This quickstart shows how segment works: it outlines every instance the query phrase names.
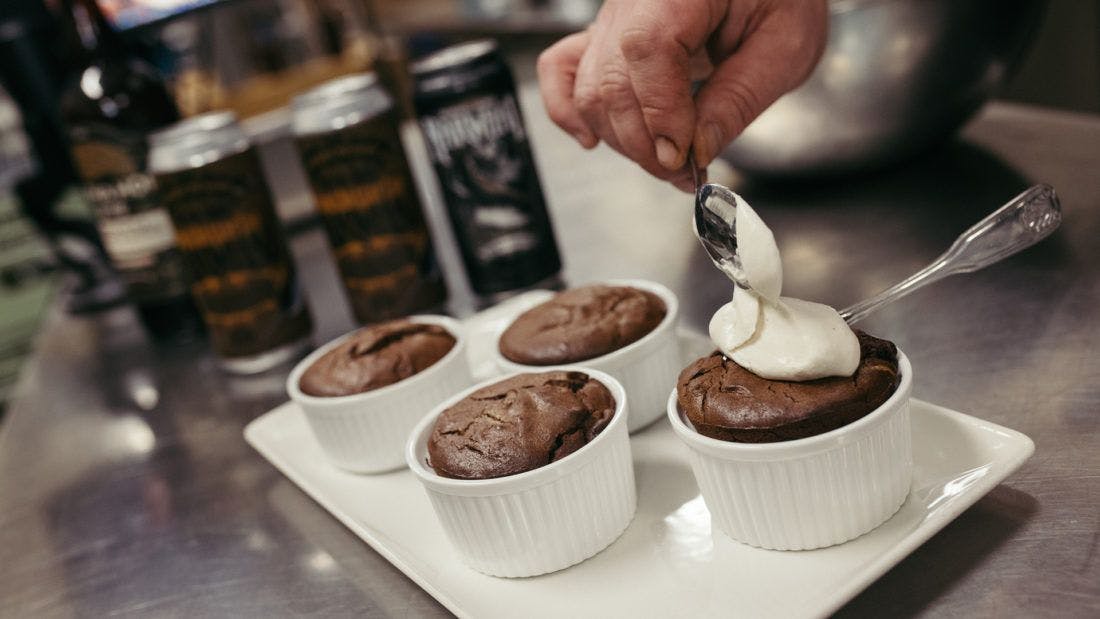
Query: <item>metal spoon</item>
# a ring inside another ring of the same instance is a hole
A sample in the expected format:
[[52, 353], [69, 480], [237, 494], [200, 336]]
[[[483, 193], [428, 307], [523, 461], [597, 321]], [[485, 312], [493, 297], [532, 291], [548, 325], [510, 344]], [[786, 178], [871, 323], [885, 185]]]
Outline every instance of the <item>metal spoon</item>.
[[839, 314], [850, 324], [863, 318], [883, 305], [900, 298], [924, 286], [950, 275], [977, 271], [1031, 246], [1050, 235], [1062, 223], [1060, 203], [1053, 187], [1046, 184], [1032, 186], [974, 225], [957, 238], [947, 251], [927, 266], [904, 280], [872, 297], [842, 310]]
[[[927, 266], [904, 280], [872, 297], [842, 310], [839, 315], [849, 324], [857, 322], [882, 306], [949, 275], [973, 272], [995, 263], [1032, 245], [1045, 238], [1057, 228], [1061, 221], [1060, 203], [1051, 185], [1041, 184], [1032, 187], [1012, 199], [959, 236], [947, 251]], [[699, 186], [697, 173], [694, 219], [696, 235], [716, 266], [739, 286], [750, 290], [737, 253], [737, 244], [733, 225], [736, 218], [736, 207], [732, 191], [720, 185], [710, 183]]]
[[[688, 163], [692, 170], [695, 189], [694, 220], [694, 233], [715, 265], [737, 285], [747, 290], [752, 289], [744, 272], [737, 250], [737, 241], [735, 232], [736, 208], [734, 193], [724, 186], [712, 183], [700, 184], [699, 171], [696, 166], [693, 155], [689, 152]], [[710, 200], [710, 196], [717, 196], [717, 200]]]

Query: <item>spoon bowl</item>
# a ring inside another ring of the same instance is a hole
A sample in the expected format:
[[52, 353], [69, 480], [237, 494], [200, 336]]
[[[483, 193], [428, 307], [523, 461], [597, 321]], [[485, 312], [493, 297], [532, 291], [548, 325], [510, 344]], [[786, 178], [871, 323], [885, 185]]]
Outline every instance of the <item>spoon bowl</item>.
[[689, 156], [689, 164], [692, 168], [695, 185], [695, 196], [693, 226], [694, 232], [715, 266], [725, 274], [738, 286], [747, 290], [752, 290], [739, 256], [735, 230], [736, 214], [736, 197], [733, 191], [722, 185], [713, 183], [700, 184], [699, 173]]

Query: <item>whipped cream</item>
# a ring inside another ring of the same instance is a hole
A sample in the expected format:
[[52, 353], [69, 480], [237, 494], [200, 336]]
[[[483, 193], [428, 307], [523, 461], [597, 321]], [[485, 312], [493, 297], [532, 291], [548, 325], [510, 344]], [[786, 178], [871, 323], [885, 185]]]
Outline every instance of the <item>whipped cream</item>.
[[736, 196], [736, 219], [734, 223], [742, 269], [752, 290], [735, 287], [732, 301], [719, 308], [710, 321], [709, 330], [712, 341], [726, 356], [758, 376], [773, 380], [803, 381], [832, 376], [852, 376], [861, 360], [858, 339], [836, 310], [829, 306], [793, 298], [780, 296], [782, 285], [782, 268], [779, 251], [771, 231], [750, 206], [740, 196]]

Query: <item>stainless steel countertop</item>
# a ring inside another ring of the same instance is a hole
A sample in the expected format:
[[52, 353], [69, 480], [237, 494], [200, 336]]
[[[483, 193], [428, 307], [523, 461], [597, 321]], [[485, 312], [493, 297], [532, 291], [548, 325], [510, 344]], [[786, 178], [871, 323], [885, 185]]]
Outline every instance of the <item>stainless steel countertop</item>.
[[[747, 196], [774, 230], [785, 258], [786, 294], [843, 306], [894, 282], [938, 255], [959, 232], [1034, 181], [1055, 185], [1064, 204], [1064, 227], [1041, 245], [977, 274], [955, 277], [918, 292], [871, 317], [862, 326], [903, 346], [916, 369], [914, 396], [1023, 431], [1037, 443], [1034, 456], [1020, 470], [843, 608], [841, 615], [1004, 616], [1095, 616], [1100, 613], [1100, 341], [1096, 312], [1100, 299], [1100, 118], [994, 103], [964, 129], [961, 140], [901, 170], [827, 184], [753, 185], [727, 173], [715, 173]], [[53, 310], [0, 433], [0, 616], [141, 616], [282, 615], [439, 616], [446, 611], [294, 486], [242, 440], [244, 425], [286, 399], [282, 386], [287, 367], [253, 379], [221, 375], [203, 346], [161, 350], [148, 344], [127, 308], [84, 319]], [[547, 122], [529, 78], [522, 98], [566, 262], [566, 277], [573, 283], [612, 277], [641, 277], [663, 282], [681, 295], [685, 325], [700, 329], [731, 291], [691, 236], [688, 197], [651, 179], [604, 148], [587, 154]], [[323, 341], [352, 327], [320, 230], [299, 233], [293, 244]], [[469, 298], [460, 286], [455, 307], [469, 312]]]

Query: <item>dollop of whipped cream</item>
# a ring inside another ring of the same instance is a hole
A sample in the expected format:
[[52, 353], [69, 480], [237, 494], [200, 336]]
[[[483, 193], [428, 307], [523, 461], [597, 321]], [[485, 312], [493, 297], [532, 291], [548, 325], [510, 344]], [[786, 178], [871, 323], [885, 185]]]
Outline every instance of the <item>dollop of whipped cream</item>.
[[720, 308], [711, 319], [709, 329], [711, 340], [726, 356], [758, 376], [773, 380], [805, 381], [832, 376], [852, 376], [861, 360], [858, 338], [836, 310], [829, 306], [780, 295], [782, 287], [782, 267], [779, 251], [771, 231], [752, 208], [740, 196], [736, 196], [736, 217], [734, 226], [742, 269], [752, 291], [736, 286], [731, 301]]

